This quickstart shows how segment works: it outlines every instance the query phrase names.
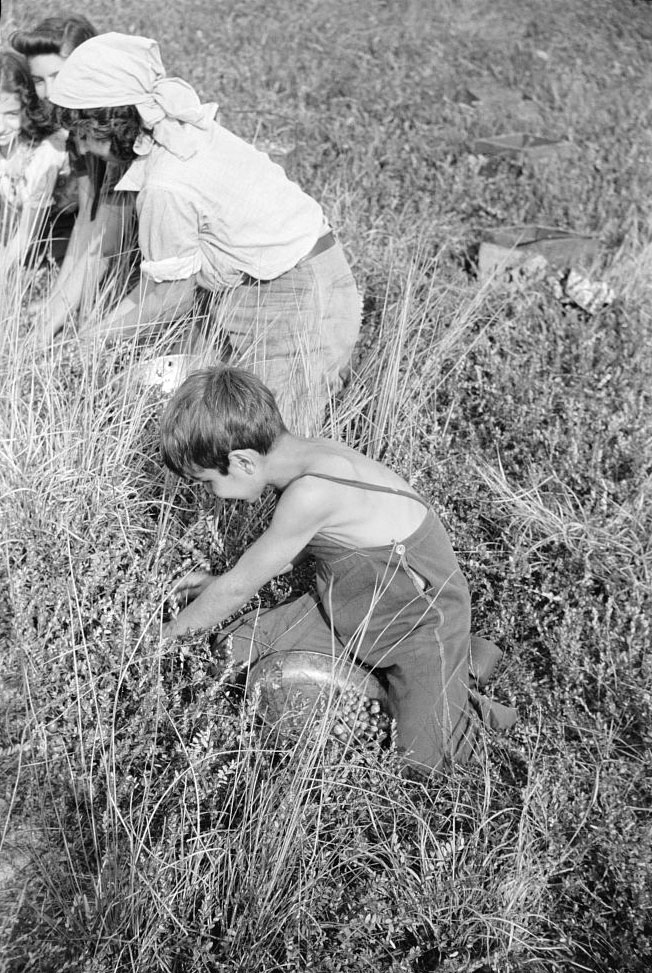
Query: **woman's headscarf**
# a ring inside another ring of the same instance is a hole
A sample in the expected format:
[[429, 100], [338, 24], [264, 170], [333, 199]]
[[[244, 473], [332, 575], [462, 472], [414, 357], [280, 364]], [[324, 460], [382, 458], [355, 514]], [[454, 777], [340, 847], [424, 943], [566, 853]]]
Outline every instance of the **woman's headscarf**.
[[197, 133], [191, 129], [207, 130], [213, 122], [217, 106], [212, 103], [202, 105], [194, 89], [186, 82], [177, 78], [166, 78], [157, 42], [148, 38], [112, 32], [91, 38], [75, 49], [65, 61], [53, 84], [49, 99], [54, 104], [71, 109], [104, 108], [131, 105], [135, 106], [145, 128], [151, 130], [154, 140], [182, 159], [192, 156], [197, 148]]

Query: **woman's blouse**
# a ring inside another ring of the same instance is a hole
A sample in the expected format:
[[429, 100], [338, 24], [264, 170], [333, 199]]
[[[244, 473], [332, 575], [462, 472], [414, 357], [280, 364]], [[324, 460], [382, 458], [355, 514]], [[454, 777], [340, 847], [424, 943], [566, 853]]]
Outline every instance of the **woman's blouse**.
[[310, 251], [327, 225], [320, 205], [289, 179], [282, 167], [272, 162], [267, 155], [216, 123], [200, 135], [198, 150], [189, 158], [181, 159], [150, 139], [143, 139], [139, 154], [115, 189], [136, 192], [142, 272], [157, 282], [186, 279], [197, 274], [197, 283], [210, 291], [239, 283], [243, 274], [255, 279], [270, 280], [285, 273]]

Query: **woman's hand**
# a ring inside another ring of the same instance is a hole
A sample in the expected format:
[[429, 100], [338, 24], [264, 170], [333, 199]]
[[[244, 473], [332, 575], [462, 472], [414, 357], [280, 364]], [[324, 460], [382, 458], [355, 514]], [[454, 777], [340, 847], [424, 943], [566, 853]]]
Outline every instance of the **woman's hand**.
[[28, 306], [27, 313], [31, 319], [37, 335], [46, 347], [61, 332], [68, 321], [72, 320], [74, 311], [66, 297], [62, 292], [53, 292], [49, 295], [31, 302]]

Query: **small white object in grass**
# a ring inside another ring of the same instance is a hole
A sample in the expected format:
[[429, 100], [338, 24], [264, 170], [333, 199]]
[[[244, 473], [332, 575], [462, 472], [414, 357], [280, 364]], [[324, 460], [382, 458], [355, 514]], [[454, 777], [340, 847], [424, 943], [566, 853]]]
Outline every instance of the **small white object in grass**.
[[571, 269], [566, 280], [564, 288], [566, 296], [579, 307], [591, 314], [612, 303], [615, 297], [614, 291], [606, 282], [598, 281], [592, 281], [578, 273], [575, 269]]
[[147, 388], [158, 388], [162, 393], [171, 394], [180, 386], [187, 376], [196, 366], [196, 360], [193, 356], [180, 354], [170, 354], [172, 355], [161, 356], [140, 362], [120, 375], [116, 380], [120, 385], [126, 382], [139, 382]]
[[159, 386], [163, 392], [173, 392], [184, 380], [189, 370], [189, 356], [179, 354], [179, 355], [162, 356], [143, 364], [144, 368], [140, 377], [142, 382], [147, 386]]

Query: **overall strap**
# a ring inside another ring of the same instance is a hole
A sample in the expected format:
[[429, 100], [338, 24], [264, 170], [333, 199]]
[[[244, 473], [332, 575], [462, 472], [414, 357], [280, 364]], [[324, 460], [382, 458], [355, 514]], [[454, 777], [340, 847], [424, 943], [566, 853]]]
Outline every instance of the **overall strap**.
[[397, 488], [389, 487], [371, 483], [333, 476], [324, 473], [310, 472], [299, 475], [287, 484], [287, 486], [299, 479], [309, 476], [323, 479], [337, 483], [361, 489], [401, 496], [420, 502], [424, 507], [429, 508], [429, 504], [425, 500], [415, 493]]

